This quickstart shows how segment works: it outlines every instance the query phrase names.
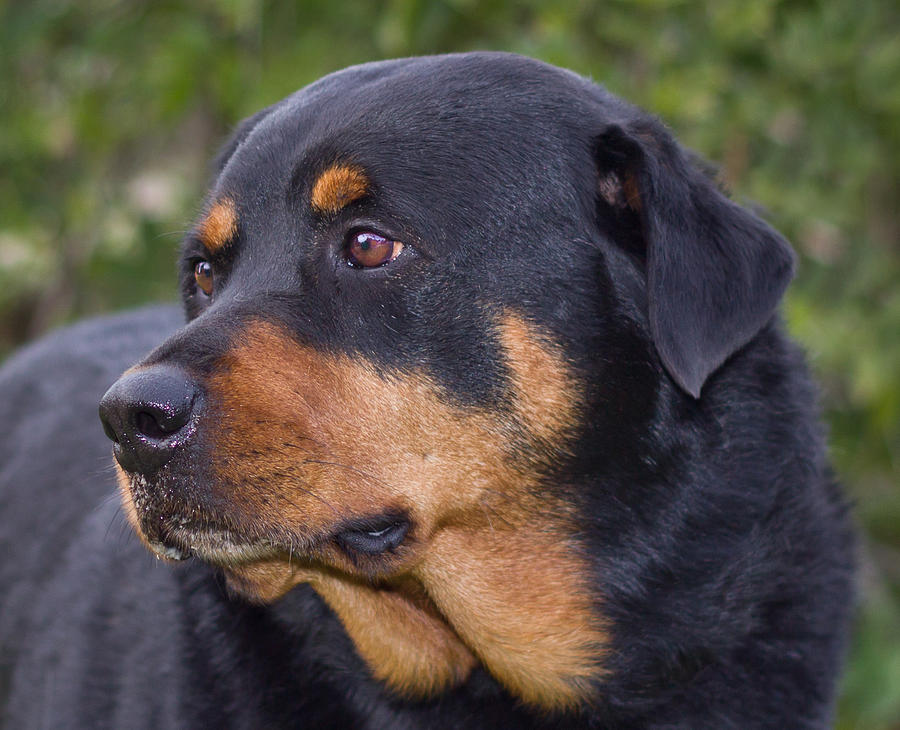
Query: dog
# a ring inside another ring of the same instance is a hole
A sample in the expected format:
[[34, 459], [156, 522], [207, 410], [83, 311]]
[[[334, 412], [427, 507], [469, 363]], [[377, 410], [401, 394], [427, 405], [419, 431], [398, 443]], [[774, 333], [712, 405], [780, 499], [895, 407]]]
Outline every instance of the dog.
[[155, 307], [78, 324], [13, 355], [0, 373], [0, 545], [0, 694], [5, 728], [32, 728], [823, 728], [829, 725], [854, 597], [854, 535], [848, 506], [828, 467], [815, 393], [801, 353], [785, 335], [776, 310], [795, 268], [790, 246], [768, 224], [725, 196], [662, 124], [583, 77], [530, 59], [497, 52], [372, 62], [330, 75], [245, 120], [220, 154], [203, 213], [182, 244], [180, 286], [186, 318], [170, 307]]

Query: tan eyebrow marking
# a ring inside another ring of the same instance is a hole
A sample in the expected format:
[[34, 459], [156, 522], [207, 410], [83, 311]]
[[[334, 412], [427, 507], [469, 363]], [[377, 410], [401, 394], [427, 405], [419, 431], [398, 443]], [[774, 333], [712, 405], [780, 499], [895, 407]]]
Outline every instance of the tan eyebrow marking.
[[311, 197], [311, 206], [320, 213], [336, 213], [350, 203], [366, 195], [369, 190], [370, 182], [362, 169], [357, 166], [345, 164], [335, 164], [324, 171], [317, 179], [313, 187]]
[[237, 216], [234, 202], [228, 198], [223, 198], [213, 205], [199, 226], [199, 234], [201, 241], [210, 253], [214, 253], [220, 250], [233, 239], [237, 231]]

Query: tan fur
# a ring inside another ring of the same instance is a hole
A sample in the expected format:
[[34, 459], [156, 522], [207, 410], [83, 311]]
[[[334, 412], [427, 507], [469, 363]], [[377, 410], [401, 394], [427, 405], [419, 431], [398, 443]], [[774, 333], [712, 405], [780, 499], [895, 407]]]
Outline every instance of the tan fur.
[[573, 392], [573, 378], [562, 356], [552, 344], [545, 342], [537, 330], [518, 317], [508, 314], [501, 318], [499, 327], [501, 343], [506, 356], [507, 365], [511, 373], [518, 415], [522, 425], [530, 436], [559, 445], [570, 433], [574, 419], [573, 412], [578, 394]]
[[440, 610], [446, 615], [464, 642], [471, 647], [489, 671], [514, 694], [531, 704], [554, 709], [566, 708], [590, 697], [592, 679], [598, 676], [606, 638], [599, 618], [595, 614], [585, 576], [587, 566], [564, 525], [554, 526], [551, 519], [544, 525], [529, 522], [510, 529], [448, 529], [437, 535], [421, 567], [416, 571]]
[[372, 669], [374, 675], [406, 696], [427, 696], [456, 685], [467, 678], [476, 663], [476, 659], [455, 632], [439, 614], [421, 586], [411, 580], [397, 586], [373, 586], [361, 581], [355, 583], [340, 575], [320, 572], [308, 579], [312, 586], [338, 614], [362, 657]]
[[438, 612], [420, 584], [408, 579], [391, 582], [374, 582], [355, 578], [322, 565], [311, 566], [300, 561], [280, 558], [230, 568], [227, 573], [231, 588], [255, 601], [268, 602], [275, 600], [299, 583], [307, 582], [323, 597], [339, 617], [361, 656], [377, 678], [383, 680], [396, 691], [408, 697], [424, 697], [453, 686], [466, 679], [476, 663], [476, 659]]
[[622, 176], [614, 172], [610, 171], [600, 177], [597, 182], [597, 190], [601, 197], [609, 204], [615, 207], [628, 207], [637, 212], [641, 212], [642, 204], [638, 183], [635, 175], [629, 172]]
[[199, 236], [205, 248], [211, 253], [215, 253], [231, 242], [237, 232], [237, 216], [234, 202], [228, 198], [223, 198], [215, 203], [201, 222], [199, 228]]
[[642, 201], [637, 180], [634, 175], [628, 174], [623, 181], [623, 188], [628, 206], [638, 213], [642, 208]]
[[136, 508], [132, 496], [130, 479], [127, 473], [115, 462], [116, 475], [118, 486], [118, 490], [122, 499], [123, 508], [126, 519], [144, 543], [146, 544], [144, 537], [143, 532], [140, 528], [140, 523]]
[[357, 166], [342, 164], [337, 164], [325, 170], [317, 179], [313, 186], [311, 196], [311, 204], [314, 209], [322, 213], [336, 213], [350, 203], [366, 195], [369, 190], [370, 184], [364, 172]]
[[[225, 511], [218, 517], [236, 529], [289, 547], [267, 559], [225, 567], [233, 588], [256, 600], [273, 601], [299, 582], [309, 582], [332, 607], [374, 675], [405, 695], [426, 695], [464, 680], [477, 658], [501, 683], [526, 702], [546, 708], [569, 707], [589, 697], [591, 679], [598, 677], [605, 635], [589, 586], [589, 567], [575, 539], [571, 506], [539, 488], [540, 470], [563, 453], [576, 425], [580, 395], [569, 368], [552, 342], [522, 319], [509, 313], [498, 321], [496, 330], [509, 373], [510, 407], [505, 413], [452, 406], [437, 384], [423, 373], [386, 373], [364, 360], [323, 353], [295, 342], [285, 330], [260, 320], [248, 325], [208, 383], [209, 408], [220, 417], [208, 424], [218, 458], [214, 485]], [[337, 525], [348, 518], [379, 514], [390, 510], [408, 513], [413, 527], [398, 549], [364, 564], [353, 561], [329, 539]]]

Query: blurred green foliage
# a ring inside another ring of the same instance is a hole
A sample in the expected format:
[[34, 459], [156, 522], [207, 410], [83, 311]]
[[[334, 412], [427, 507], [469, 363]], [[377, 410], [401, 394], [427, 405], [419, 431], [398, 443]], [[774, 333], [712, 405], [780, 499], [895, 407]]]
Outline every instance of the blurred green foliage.
[[0, 0], [0, 353], [60, 322], [99, 311], [173, 296], [176, 243], [194, 214], [206, 181], [207, 161], [235, 121], [322, 75], [349, 64], [395, 56], [488, 48], [516, 51], [578, 70], [664, 118], [684, 142], [721, 166], [721, 174], [737, 198], [756, 201], [801, 253], [801, 270], [785, 309], [792, 332], [805, 344], [823, 387], [835, 463], [858, 503], [858, 515], [866, 531], [863, 609], [840, 710], [839, 728], [900, 729], [900, 270], [900, 5], [893, 1], [837, 0], [646, 0], [599, 2], [552, 0], [377, 0], [363, 4], [321, 0], [278, 4], [252, 0], [196, 0], [191, 4], [162, 0]]

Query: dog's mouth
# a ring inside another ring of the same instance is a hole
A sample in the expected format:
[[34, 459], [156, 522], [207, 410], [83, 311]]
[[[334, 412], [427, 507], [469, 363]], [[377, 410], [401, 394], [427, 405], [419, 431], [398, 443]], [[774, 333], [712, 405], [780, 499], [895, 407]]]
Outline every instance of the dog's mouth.
[[[289, 559], [309, 551], [309, 545], [283, 545], [267, 538], [248, 538], [232, 530], [207, 524], [193, 525], [184, 519], [170, 518], [167, 526], [157, 530], [154, 537], [147, 537], [147, 544], [158, 558], [175, 561], [183, 561], [193, 556], [212, 564], [228, 566], [273, 558], [286, 553]], [[328, 541], [340, 546], [346, 553], [370, 556], [377, 556], [394, 550], [404, 541], [410, 526], [409, 521], [403, 517], [390, 514], [348, 522], [331, 534]]]
[[283, 552], [290, 555], [296, 542], [298, 548], [302, 547], [299, 540], [285, 539], [285, 545], [270, 536], [242, 529], [196, 505], [187, 505], [173, 495], [179, 490], [171, 482], [157, 483], [143, 476], [119, 469], [120, 489], [128, 518], [138, 535], [157, 558], [169, 561], [184, 561], [194, 557], [216, 566], [229, 567], [277, 557]]
[[[375, 513], [339, 519], [333, 523], [291, 530], [284, 525], [268, 529], [258, 520], [252, 520], [249, 527], [222, 516], [196, 505], [190, 507], [173, 498], [171, 484], [164, 485], [167, 489], [157, 489], [145, 478], [122, 472], [123, 490], [126, 494], [126, 505], [133, 525], [147, 546], [157, 558], [169, 561], [185, 561], [192, 557], [221, 568], [236, 568], [259, 562], [276, 561], [297, 567], [313, 565], [323, 560], [337, 567], [351, 567], [351, 573], [364, 566], [369, 573], [392, 572], [390, 568], [409, 547], [412, 520], [405, 511], [390, 509]], [[154, 493], [168, 493], [167, 498], [153, 497]]]
[[184, 561], [194, 556], [206, 562], [226, 567], [274, 557], [281, 552], [280, 548], [269, 540], [248, 538], [228, 529], [207, 525], [192, 525], [182, 520], [169, 520], [175, 524], [158, 530], [153, 537], [147, 536], [147, 545], [158, 558], [175, 561]]

